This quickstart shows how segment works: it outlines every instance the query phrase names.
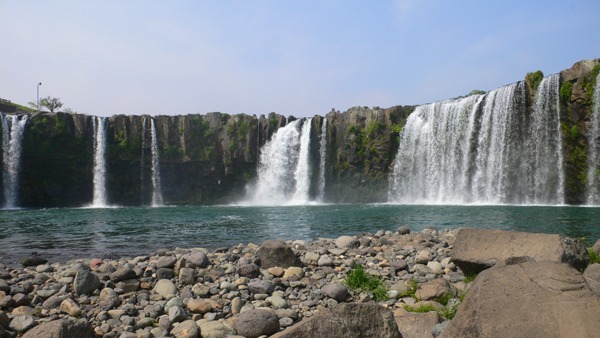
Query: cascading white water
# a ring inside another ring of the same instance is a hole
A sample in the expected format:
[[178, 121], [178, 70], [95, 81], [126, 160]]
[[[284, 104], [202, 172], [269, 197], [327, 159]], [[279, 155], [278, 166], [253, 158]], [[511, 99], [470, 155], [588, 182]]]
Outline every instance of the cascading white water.
[[475, 113], [478, 104], [483, 96], [475, 95], [462, 99], [435, 103], [417, 107], [409, 117], [400, 136], [400, 145], [390, 183], [390, 200], [405, 203], [433, 203], [458, 202], [464, 197], [457, 192], [467, 189], [468, 183], [465, 177], [468, 167], [469, 145], [471, 140]]
[[[301, 120], [295, 120], [283, 127], [279, 128], [269, 141], [261, 148], [258, 169], [258, 179], [247, 203], [257, 205], [274, 205], [303, 204], [309, 202], [309, 196], [311, 176], [309, 153], [311, 119], [305, 121]], [[302, 131], [299, 130], [302, 124]]]
[[21, 155], [21, 147], [26, 124], [28, 119], [27, 115], [20, 116], [18, 115], [2, 115], [2, 132], [3, 138], [2, 142], [3, 150], [3, 176], [4, 198], [5, 202], [4, 209], [12, 209], [17, 208], [17, 201], [18, 195]]
[[163, 206], [163, 200], [161, 184], [160, 175], [160, 163], [157, 142], [157, 137], [155, 123], [153, 118], [151, 118], [151, 146], [152, 166], [151, 170], [152, 174], [152, 183], [153, 187], [152, 202], [152, 207]]
[[327, 116], [323, 120], [321, 128], [320, 142], [319, 157], [320, 157], [319, 164], [319, 180], [318, 201], [323, 203], [324, 199], [326, 179], [325, 178], [326, 165], [327, 145]]
[[146, 116], [142, 116], [142, 131], [141, 135], [142, 145], [141, 149], [140, 172], [140, 176], [141, 204], [144, 205], [145, 203], [145, 150], [147, 145], [146, 138], [147, 129], [146, 124]]
[[97, 207], [99, 208], [107, 206], [106, 185], [106, 165], [105, 161], [106, 139], [106, 117], [95, 117], [93, 121], [94, 129], [94, 160], [93, 183], [94, 186], [92, 207]]
[[558, 74], [543, 79], [537, 91], [533, 112], [528, 117], [523, 108], [526, 98], [525, 83], [521, 82], [506, 86], [485, 94], [420, 106], [410, 115], [400, 135], [400, 144], [390, 181], [389, 201], [400, 203], [459, 203], [562, 204], [564, 200], [564, 171], [562, 167], [562, 134], [560, 130], [558, 95]]
[[525, 203], [542, 204], [564, 204], [564, 191], [563, 144], [560, 120], [559, 97], [559, 75], [555, 74], [543, 79], [539, 85], [536, 94], [532, 120], [529, 124], [529, 135], [527, 151], [523, 152], [525, 156], [532, 159], [531, 174], [528, 184], [531, 188], [526, 197]]
[[596, 85], [594, 89], [593, 104], [592, 114], [590, 118], [588, 130], [588, 164], [586, 194], [586, 204], [591, 205], [600, 205], [600, 74], [597, 75], [596, 81]]
[[298, 162], [294, 174], [294, 176], [296, 183], [295, 191], [291, 203], [296, 204], [301, 204], [309, 202], [309, 193], [311, 178], [311, 168], [309, 154], [310, 147], [311, 125], [312, 119], [308, 119], [303, 124], [300, 141], [300, 150], [298, 156]]

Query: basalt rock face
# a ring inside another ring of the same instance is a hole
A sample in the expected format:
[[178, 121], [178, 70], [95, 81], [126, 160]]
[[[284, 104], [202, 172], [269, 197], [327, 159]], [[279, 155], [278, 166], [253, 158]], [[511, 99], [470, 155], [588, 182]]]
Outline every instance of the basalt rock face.
[[[246, 186], [255, 180], [260, 149], [278, 129], [295, 120], [293, 116], [287, 117], [273, 113], [267, 116], [231, 115], [220, 113], [210, 113], [205, 115], [151, 116], [118, 115], [107, 118], [105, 155], [107, 203], [111, 205], [150, 205], [152, 198], [152, 152], [151, 119], [155, 127], [162, 192], [165, 204], [204, 204], [225, 203], [242, 199], [246, 193]], [[87, 115], [43, 112], [30, 115], [24, 132], [19, 183], [19, 207], [73, 207], [89, 205], [93, 197], [93, 180], [95, 135], [94, 126], [96, 117]], [[360, 202], [383, 201], [387, 187], [386, 175], [398, 146], [398, 131], [412, 107], [398, 107], [387, 109], [358, 107], [344, 113], [332, 112], [326, 116], [331, 121], [327, 126], [327, 200], [335, 202]], [[311, 156], [318, 164], [320, 132], [324, 117], [314, 116], [312, 124]]]
[[565, 165], [565, 182], [566, 204], [583, 204], [585, 200], [589, 149], [589, 145], [596, 141], [590, 138], [591, 118], [594, 103], [593, 101], [594, 89], [600, 69], [600, 59], [580, 61], [570, 68], [560, 73], [561, 81], [560, 91], [562, 116], [561, 123], [564, 141]]
[[[200, 204], [221, 203], [243, 194], [246, 183], [255, 176], [258, 149], [287, 120], [283, 116], [272, 114], [258, 118], [242, 114], [233, 116], [219, 113], [210, 113], [206, 115], [165, 116], [154, 117], [163, 195], [167, 204]], [[27, 207], [83, 206], [91, 203], [93, 195], [94, 141], [94, 117], [80, 114], [50, 113], [37, 113], [29, 116], [23, 138], [19, 187], [19, 206]], [[152, 191], [151, 116], [117, 115], [106, 119], [106, 185], [108, 203], [114, 205], [148, 205], [151, 200]]]
[[[204, 115], [148, 116], [118, 115], [106, 118], [106, 185], [107, 203], [113, 205], [148, 205], [152, 203], [153, 181], [152, 139], [156, 139], [163, 199], [165, 204], [212, 204], [241, 201], [246, 195], [246, 188], [256, 181], [261, 149], [278, 130], [297, 119], [273, 113], [260, 117], [241, 114], [208, 113]], [[311, 120], [309, 160], [312, 171], [309, 190], [310, 200], [321, 200], [325, 202], [387, 202], [393, 164], [398, 152], [401, 133], [409, 116], [417, 106], [396, 106], [389, 108], [353, 107], [344, 112], [333, 110], [326, 114], [314, 116]], [[90, 204], [93, 198], [94, 152], [96, 116], [60, 113], [32, 113], [6, 111], [5, 114], [29, 114], [25, 128], [21, 153], [21, 167], [18, 183], [18, 207], [50, 207], [83, 206]], [[586, 203], [586, 183], [588, 179], [588, 156], [593, 139], [590, 135], [590, 125], [594, 104], [593, 96], [600, 65], [600, 59], [577, 62], [573, 67], [560, 73], [560, 119], [564, 176], [564, 202], [570, 204]], [[524, 97], [519, 103], [519, 111], [529, 112], [533, 109], [541, 77], [528, 76], [525, 81]], [[4, 196], [0, 196], [0, 206], [4, 205]], [[4, 182], [0, 179], [0, 188], [4, 189]], [[156, 129], [152, 138], [152, 124]], [[324, 153], [321, 148], [322, 144], [326, 145]], [[323, 176], [320, 166], [324, 163]], [[3, 148], [0, 158], [5, 156]]]
[[326, 182], [326, 195], [328, 200], [339, 202], [387, 202], [388, 174], [398, 149], [399, 133], [410, 113], [414, 110], [414, 106], [397, 106], [388, 109], [360, 107], [354, 107], [345, 112], [332, 111], [326, 115], [328, 120], [327, 136], [328, 142]]

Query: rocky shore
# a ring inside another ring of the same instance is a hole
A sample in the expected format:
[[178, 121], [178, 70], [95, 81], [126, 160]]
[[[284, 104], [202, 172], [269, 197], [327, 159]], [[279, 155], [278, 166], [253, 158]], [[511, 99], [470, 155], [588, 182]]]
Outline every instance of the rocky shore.
[[[471, 229], [449, 230], [426, 229], [415, 233], [401, 226], [396, 233], [382, 231], [311, 241], [266, 241], [260, 244], [242, 244], [209, 252], [201, 248], [162, 249], [150, 255], [113, 260], [79, 259], [61, 263], [49, 263], [36, 255], [22, 260], [23, 267], [11, 268], [0, 263], [0, 337], [259, 337], [263, 336], [288, 337], [462, 337], [509, 336], [534, 330], [538, 336], [557, 337], [592, 337], [600, 334], [600, 264], [589, 265], [586, 249], [579, 241], [554, 235]], [[368, 288], [369, 281], [378, 281], [378, 290]], [[352, 277], [362, 286], [355, 288]], [[600, 251], [599, 242], [591, 250]]]

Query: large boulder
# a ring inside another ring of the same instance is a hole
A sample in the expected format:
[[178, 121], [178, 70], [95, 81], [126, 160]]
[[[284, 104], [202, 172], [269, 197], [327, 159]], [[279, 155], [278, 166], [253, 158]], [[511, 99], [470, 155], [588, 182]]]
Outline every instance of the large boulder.
[[438, 312], [433, 311], [422, 313], [404, 313], [395, 317], [396, 322], [403, 338], [433, 338], [433, 332], [439, 321]]
[[596, 295], [600, 296], [600, 264], [596, 263], [587, 267], [583, 274], [586, 282], [591, 291], [595, 293]]
[[420, 285], [417, 290], [415, 295], [418, 299], [425, 300], [434, 300], [439, 298], [445, 295], [457, 296], [458, 293], [455, 287], [447, 280], [443, 278], [437, 278], [435, 279], [424, 283]]
[[265, 309], [251, 309], [253, 310], [246, 311], [240, 314], [235, 317], [234, 328], [238, 334], [250, 338], [255, 338], [264, 335], [271, 335], [279, 330], [279, 320], [274, 311]]
[[299, 259], [294, 253], [293, 251], [285, 242], [277, 240], [266, 240], [259, 248], [256, 254], [261, 268], [266, 269], [277, 266], [285, 268], [293, 266], [303, 266]]
[[569, 264], [577, 269], [581, 269], [585, 267], [588, 261], [586, 248], [580, 241], [554, 234], [529, 233], [512, 231], [469, 228], [463, 228], [458, 231], [451, 255], [454, 263], [466, 274], [478, 273], [499, 263], [508, 263], [528, 257], [535, 261], [551, 261]]
[[352, 338], [365, 337], [378, 337], [401, 338], [402, 336], [399, 330], [391, 310], [385, 308], [373, 302], [359, 304], [355, 303], [342, 303], [330, 309], [327, 309], [315, 316], [307, 320], [304, 320], [271, 337], [274, 338], [321, 338], [338, 337]]
[[73, 337], [84, 338], [92, 338], [95, 336], [92, 326], [84, 320], [77, 320], [70, 319], [66, 320], [56, 320], [40, 324], [26, 332], [21, 338], [37, 338], [41, 337], [50, 338], [69, 338]]
[[584, 277], [576, 270], [567, 264], [547, 261], [541, 262], [530, 261], [522, 263], [495, 267], [484, 271], [474, 280], [456, 315], [442, 336], [446, 338], [493, 337], [596, 337], [600, 331], [600, 298], [587, 287]]

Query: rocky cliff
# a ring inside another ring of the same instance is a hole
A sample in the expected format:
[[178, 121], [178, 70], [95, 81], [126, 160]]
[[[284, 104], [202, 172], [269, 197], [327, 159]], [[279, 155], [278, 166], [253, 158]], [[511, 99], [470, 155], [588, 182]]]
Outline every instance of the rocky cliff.
[[[206, 204], [225, 203], [242, 199], [247, 186], [256, 180], [260, 150], [279, 129], [296, 119], [272, 113], [267, 116], [231, 115], [220, 113], [210, 113], [205, 115], [151, 116], [136, 116], [118, 115], [107, 118], [106, 137], [106, 186], [109, 205], [150, 205], [152, 191], [151, 118], [155, 126], [163, 196], [166, 204]], [[400, 132], [415, 106], [397, 106], [385, 109], [380, 108], [354, 107], [344, 112], [333, 110], [323, 116], [316, 115], [311, 121], [310, 163], [316, 174], [320, 160], [319, 145], [326, 141], [324, 201], [331, 202], [387, 202], [388, 179], [399, 145]], [[23, 207], [50, 207], [81, 206], [91, 203], [93, 194], [94, 140], [94, 117], [89, 115], [58, 113], [27, 113], [29, 117], [25, 128], [21, 152], [21, 168], [19, 178], [19, 205]], [[588, 168], [587, 159], [590, 144], [589, 123], [593, 108], [593, 93], [600, 68], [600, 59], [580, 62], [560, 74], [561, 124], [564, 142], [565, 192], [566, 203], [579, 204], [584, 202]], [[541, 73], [530, 73], [526, 78], [528, 98], [523, 107], [524, 115], [530, 111]], [[311, 196], [316, 196], [317, 175], [312, 175]], [[321, 129], [326, 117], [326, 139], [321, 141]], [[5, 149], [1, 155], [3, 159], [9, 155]], [[4, 204], [4, 197], [0, 195], [0, 205]]]

